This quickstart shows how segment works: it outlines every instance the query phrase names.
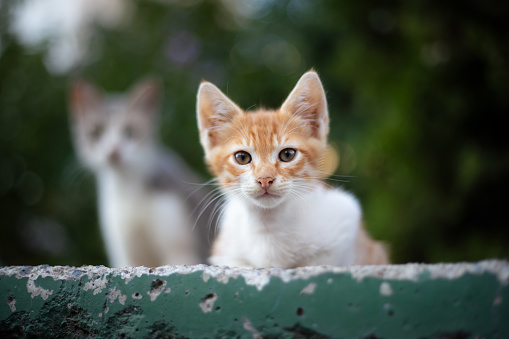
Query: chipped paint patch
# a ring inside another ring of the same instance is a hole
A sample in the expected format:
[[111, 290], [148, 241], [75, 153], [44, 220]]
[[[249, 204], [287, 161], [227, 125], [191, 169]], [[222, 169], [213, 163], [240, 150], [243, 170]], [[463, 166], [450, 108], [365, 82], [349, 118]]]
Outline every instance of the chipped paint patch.
[[209, 278], [210, 280], [210, 275], [205, 272], [203, 272], [202, 276], [203, 280], [205, 283], [208, 282]]
[[16, 305], [15, 307], [16, 301], [16, 299], [14, 297], [10, 296], [7, 301], [7, 303], [11, 311], [11, 312], [15, 312], [16, 310]]
[[137, 292], [132, 294], [132, 298], [138, 300], [142, 299], [142, 295], [139, 293]]
[[98, 295], [96, 294], [103, 292], [101, 291], [107, 287], [108, 278], [109, 277], [105, 274], [100, 277], [96, 279], [86, 282], [84, 287], [83, 289], [84, 291], [93, 290], [93, 295]]
[[263, 338], [261, 334], [259, 332], [246, 317], [242, 319], [243, 324], [243, 328], [251, 333], [253, 339], [261, 339]]
[[[165, 280], [155, 279], [157, 280], [152, 281], [151, 285], [151, 289], [147, 293], [150, 297], [150, 299], [152, 302], [156, 300], [159, 295], [165, 290], [165, 286], [167, 285], [167, 281]], [[169, 287], [168, 289], [166, 289], [165, 293], [168, 293], [172, 291]]]
[[108, 298], [110, 301], [110, 303], [113, 303], [118, 297], [119, 302], [121, 305], [125, 305], [125, 302], [127, 298], [127, 295], [122, 295], [121, 291], [114, 287], [110, 292]]
[[201, 301], [199, 305], [202, 310], [204, 313], [208, 313], [211, 312], [215, 302], [218, 298], [218, 295], [214, 293], [210, 293]]
[[315, 291], [317, 285], [315, 284], [317, 283], [309, 283], [306, 287], [301, 290], [300, 293], [302, 295], [306, 295], [313, 294]]
[[386, 282], [382, 282], [380, 286], [380, 287], [379, 291], [381, 295], [386, 296], [390, 296], [394, 293], [393, 292], [392, 288], [390, 284]]
[[149, 268], [145, 267], [141, 266], [143, 267], [137, 267], [137, 269], [136, 270], [132, 270], [128, 268], [124, 268], [120, 274], [126, 285], [130, 283], [134, 278], [138, 278], [140, 277], [144, 274], [149, 274]]
[[36, 286], [34, 280], [29, 279], [27, 282], [27, 290], [31, 295], [32, 299], [37, 296], [41, 296], [42, 299], [45, 300], [51, 295], [52, 295], [54, 291], [52, 290], [48, 290], [41, 287]]

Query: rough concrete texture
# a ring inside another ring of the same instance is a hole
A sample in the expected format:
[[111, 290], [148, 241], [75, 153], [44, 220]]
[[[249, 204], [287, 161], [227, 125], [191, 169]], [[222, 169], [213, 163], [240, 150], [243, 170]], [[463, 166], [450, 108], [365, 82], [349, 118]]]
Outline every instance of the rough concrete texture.
[[78, 267], [51, 267], [46, 265], [34, 267], [0, 267], [0, 337], [39, 337], [218, 338], [419, 338], [509, 338], [509, 262], [492, 260], [476, 263], [421, 265], [417, 264], [339, 268], [326, 266], [291, 269], [255, 269], [223, 268], [203, 265], [193, 266], [134, 267], [121, 269], [88, 266]]

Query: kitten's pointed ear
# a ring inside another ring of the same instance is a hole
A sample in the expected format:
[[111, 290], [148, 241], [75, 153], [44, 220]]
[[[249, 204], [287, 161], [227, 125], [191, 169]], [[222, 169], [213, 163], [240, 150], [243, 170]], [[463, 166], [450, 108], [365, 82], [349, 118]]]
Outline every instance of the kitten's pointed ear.
[[71, 113], [75, 116], [81, 116], [86, 114], [97, 109], [100, 105], [102, 100], [102, 95], [98, 89], [97, 89], [91, 84], [83, 80], [76, 80], [71, 84], [69, 94], [69, 108]]
[[200, 85], [197, 96], [197, 114], [198, 126], [200, 134], [200, 140], [207, 154], [211, 148], [215, 146], [221, 141], [222, 133], [235, 116], [243, 114], [243, 111], [214, 85], [212, 83], [204, 81]]
[[300, 116], [308, 123], [311, 128], [311, 135], [321, 140], [326, 141], [329, 130], [329, 122], [328, 111], [325, 93], [321, 82], [316, 71], [309, 71], [302, 76], [290, 94], [281, 107], [281, 111]]
[[137, 83], [129, 92], [129, 100], [131, 107], [135, 108], [141, 112], [148, 114], [156, 114], [160, 107], [161, 103], [162, 91], [162, 87], [161, 83], [158, 79], [150, 77], [151, 78], [146, 78]]

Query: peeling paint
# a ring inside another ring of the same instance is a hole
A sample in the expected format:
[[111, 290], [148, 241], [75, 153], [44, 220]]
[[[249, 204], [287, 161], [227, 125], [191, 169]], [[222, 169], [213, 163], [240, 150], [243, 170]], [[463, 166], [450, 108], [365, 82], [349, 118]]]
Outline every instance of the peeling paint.
[[316, 285], [317, 287], [316, 283], [309, 283], [306, 287], [301, 290], [300, 293], [302, 295], [306, 295], [313, 294], [315, 291]]
[[392, 288], [390, 284], [386, 282], [382, 282], [380, 286], [380, 287], [379, 291], [381, 295], [386, 296], [390, 296], [394, 293], [393, 292]]
[[205, 283], [208, 282], [209, 278], [210, 280], [210, 275], [205, 272], [203, 272], [202, 276], [203, 280]]
[[243, 328], [251, 333], [253, 339], [261, 339], [263, 338], [261, 334], [259, 332], [246, 317], [242, 319], [243, 324]]
[[16, 301], [17, 300], [13, 297], [11, 295], [8, 299], [7, 303], [11, 311], [11, 312], [15, 312], [16, 310], [16, 305], [15, 307]]
[[113, 303], [118, 297], [119, 302], [121, 305], [125, 305], [125, 302], [127, 298], [127, 295], [122, 295], [121, 291], [114, 287], [110, 292], [108, 298], [110, 301], [110, 303]]
[[277, 268], [261, 269], [235, 268], [203, 265], [187, 266], [162, 266], [155, 269], [144, 267], [109, 268], [102, 266], [81, 266], [77, 272], [75, 267], [58, 266], [52, 267], [48, 266], [24, 267], [3, 267], [0, 271], [0, 275], [10, 276], [15, 275], [17, 279], [25, 278], [29, 275], [32, 280], [42, 277], [51, 276], [54, 280], [67, 279], [78, 279], [82, 276], [80, 271], [85, 271], [90, 281], [86, 285], [85, 290], [94, 289], [94, 293], [100, 293], [106, 286], [107, 275], [119, 275], [127, 285], [134, 278], [155, 273], [162, 276], [168, 276], [174, 274], [191, 274], [200, 271], [205, 281], [212, 277], [219, 282], [226, 283], [231, 279], [244, 278], [247, 284], [255, 286], [260, 290], [269, 283], [271, 277], [277, 277], [286, 282], [298, 279], [308, 279], [326, 273], [348, 273], [359, 282], [368, 277], [376, 277], [382, 279], [418, 281], [423, 274], [429, 274], [430, 279], [455, 279], [467, 273], [476, 274], [488, 273], [496, 275], [499, 281], [504, 284], [509, 284], [509, 266], [507, 261], [497, 260], [487, 260], [476, 263], [454, 264], [413, 264], [382, 266], [363, 266], [341, 267], [324, 266], [304, 267], [293, 269], [281, 269]]
[[[167, 285], [167, 280], [163, 280], [157, 279], [152, 282], [150, 291], [146, 292], [150, 297], [150, 299], [152, 302], [156, 300], [159, 295], [165, 290], [165, 286]], [[165, 293], [168, 293], [172, 289], [168, 289], [170, 290]]]
[[45, 300], [51, 295], [52, 295], [54, 291], [52, 290], [48, 290], [41, 287], [36, 286], [34, 280], [29, 279], [27, 282], [27, 289], [28, 293], [30, 293], [32, 299], [37, 296], [41, 296], [42, 299]]
[[199, 305], [202, 310], [204, 313], [208, 313], [211, 312], [215, 302], [217, 300], [218, 296], [218, 295], [214, 293], [210, 293], [201, 301]]
[[120, 274], [126, 285], [130, 282], [135, 278], [140, 277], [145, 274], [150, 274], [148, 270], [150, 269], [148, 268], [143, 266], [141, 267], [137, 267], [136, 271], [129, 268], [124, 268]]
[[137, 292], [132, 294], [132, 298], [138, 300], [142, 299], [143, 296], [139, 293]]
[[96, 294], [103, 292], [101, 291], [107, 287], [108, 278], [109, 277], [105, 274], [100, 277], [94, 280], [89, 281], [85, 283], [85, 285], [83, 289], [84, 291], [93, 290], [93, 295], [98, 295]]

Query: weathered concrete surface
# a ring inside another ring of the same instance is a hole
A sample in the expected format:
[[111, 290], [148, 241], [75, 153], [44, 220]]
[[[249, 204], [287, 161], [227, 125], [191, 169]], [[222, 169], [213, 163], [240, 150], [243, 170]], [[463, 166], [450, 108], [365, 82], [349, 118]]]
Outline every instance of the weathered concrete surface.
[[201, 265], [188, 267], [184, 266], [143, 267], [120, 269], [86, 266], [77, 268], [41, 266], [33, 267], [0, 267], [0, 337], [96, 337], [113, 338], [122, 337], [145, 338], [233, 338], [307, 338], [509, 338], [509, 262], [493, 260], [470, 264], [419, 265], [415, 264], [372, 267], [335, 268], [322, 266], [287, 270], [277, 269], [228, 269]]

